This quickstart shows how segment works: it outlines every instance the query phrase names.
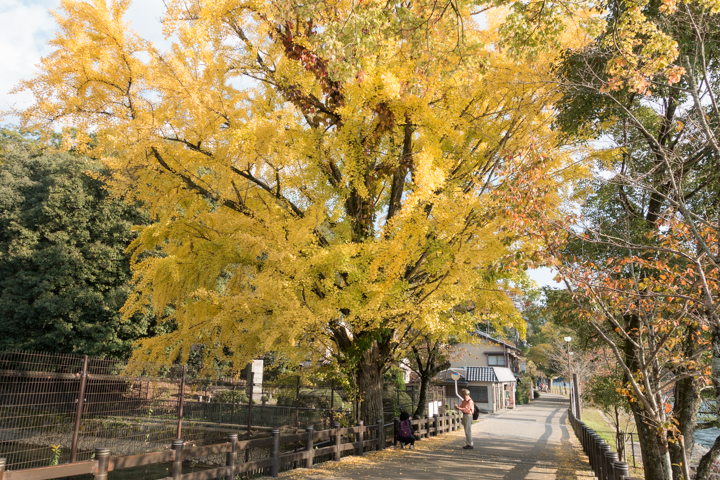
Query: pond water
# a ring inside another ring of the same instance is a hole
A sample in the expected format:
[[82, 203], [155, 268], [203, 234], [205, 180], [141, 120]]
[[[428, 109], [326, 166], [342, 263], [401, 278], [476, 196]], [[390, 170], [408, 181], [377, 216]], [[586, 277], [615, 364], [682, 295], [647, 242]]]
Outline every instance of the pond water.
[[714, 443], [717, 437], [720, 436], [720, 429], [716, 428], [709, 428], [707, 429], [697, 430], [695, 433], [695, 442], [706, 447], [710, 448]]
[[[700, 429], [695, 432], [695, 442], [708, 448], [712, 447], [717, 437], [720, 436], [720, 429], [716, 428], [710, 428], [706, 429]], [[714, 401], [703, 402], [700, 407], [698, 415], [698, 421], [699, 423], [711, 421], [715, 416], [715, 410]]]

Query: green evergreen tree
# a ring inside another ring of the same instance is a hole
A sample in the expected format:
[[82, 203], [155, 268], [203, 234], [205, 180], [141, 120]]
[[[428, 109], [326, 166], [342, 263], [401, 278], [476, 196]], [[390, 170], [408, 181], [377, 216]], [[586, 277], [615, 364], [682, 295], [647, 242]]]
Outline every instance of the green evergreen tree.
[[94, 161], [67, 153], [51, 153], [40, 151], [31, 140], [11, 131], [2, 131], [0, 142], [0, 321], [2, 325], [0, 350], [26, 350], [61, 353], [73, 353], [120, 358], [128, 357], [137, 338], [154, 333], [152, 317], [148, 315], [123, 322], [119, 312], [130, 291], [129, 254], [124, 251], [136, 235], [131, 228], [148, 221], [147, 214], [139, 208], [111, 195], [104, 186], [102, 170]]

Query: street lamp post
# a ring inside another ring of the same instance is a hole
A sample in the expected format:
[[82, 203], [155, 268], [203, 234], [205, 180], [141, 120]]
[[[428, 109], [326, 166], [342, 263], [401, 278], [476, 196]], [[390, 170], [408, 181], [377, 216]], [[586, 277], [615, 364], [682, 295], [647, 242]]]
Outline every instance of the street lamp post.
[[568, 336], [564, 337], [564, 339], [567, 345], [567, 349], [568, 367], [568, 378], [571, 374], [571, 370], [570, 353], [570, 342], [572, 341], [572, 337]]
[[572, 385], [569, 380], [571, 376], [571, 372], [570, 351], [570, 342], [572, 341], [572, 337], [568, 336], [565, 336], [564, 339], [567, 345], [567, 349], [568, 369], [567, 376], [568, 378], [566, 382], [566, 383], [570, 384], [570, 395], [571, 407], [574, 411], [573, 405], [572, 392], [573, 394]]

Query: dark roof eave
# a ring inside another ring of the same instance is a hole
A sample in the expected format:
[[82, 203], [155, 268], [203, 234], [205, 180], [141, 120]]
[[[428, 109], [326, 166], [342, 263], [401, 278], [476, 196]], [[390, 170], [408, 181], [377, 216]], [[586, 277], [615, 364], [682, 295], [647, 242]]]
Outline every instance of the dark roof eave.
[[483, 332], [479, 331], [476, 330], [475, 335], [483, 337], [488, 339], [501, 345], [503, 345], [509, 348], [517, 351], [520, 352], [520, 349], [517, 347], [495, 338]]

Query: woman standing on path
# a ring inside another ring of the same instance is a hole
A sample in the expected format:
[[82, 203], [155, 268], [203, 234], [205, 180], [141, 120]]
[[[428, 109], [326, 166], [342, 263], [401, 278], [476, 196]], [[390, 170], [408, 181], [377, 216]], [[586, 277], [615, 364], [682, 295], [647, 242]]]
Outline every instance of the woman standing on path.
[[463, 413], [463, 419], [462, 419], [466, 437], [466, 445], [462, 448], [467, 449], [473, 449], [473, 442], [471, 429], [473, 420], [474, 407], [474, 403], [470, 396], [470, 391], [464, 388], [461, 392], [464, 398], [463, 402], [459, 405], [455, 404], [455, 408]]

